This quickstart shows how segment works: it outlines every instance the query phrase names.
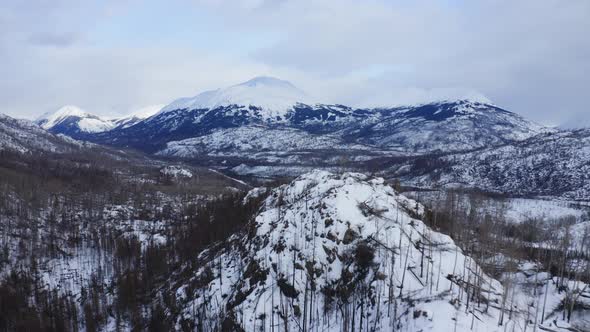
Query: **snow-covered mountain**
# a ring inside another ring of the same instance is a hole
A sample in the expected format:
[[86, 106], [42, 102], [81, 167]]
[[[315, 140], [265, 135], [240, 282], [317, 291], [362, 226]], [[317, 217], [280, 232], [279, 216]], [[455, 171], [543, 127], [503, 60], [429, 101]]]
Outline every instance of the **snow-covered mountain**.
[[102, 132], [110, 130], [114, 128], [112, 121], [102, 118], [84, 111], [76, 106], [69, 105], [61, 108], [54, 112], [47, 113], [38, 118], [35, 122], [44, 129], [51, 131], [51, 132], [64, 134], [76, 138], [83, 134]]
[[53, 133], [66, 135], [76, 139], [81, 139], [88, 140], [92, 134], [106, 132], [116, 129], [124, 129], [132, 126], [156, 114], [164, 105], [155, 105], [139, 109], [125, 116], [112, 118], [103, 117], [89, 113], [76, 106], [67, 105], [54, 112], [44, 114], [34, 121], [43, 128]]
[[[485, 155], [493, 155], [511, 168], [517, 167], [510, 152], [502, 152], [513, 148], [523, 154], [537, 154], [548, 143], [546, 137], [558, 137], [564, 133], [537, 124], [495, 105], [471, 100], [444, 101], [420, 105], [372, 109], [354, 108], [346, 106], [311, 103], [306, 94], [287, 81], [266, 77], [259, 77], [241, 84], [202, 93], [194, 97], [179, 99], [164, 107], [154, 107], [145, 112], [118, 119], [102, 119], [72, 107], [67, 107], [39, 121], [42, 126], [53, 132], [112, 146], [133, 148], [161, 156], [192, 159], [218, 166], [218, 161], [231, 168], [237, 173], [255, 175], [297, 175], [316, 167], [328, 168], [348, 165], [360, 170], [369, 168], [373, 171], [386, 170], [385, 176], [402, 177], [414, 183], [443, 184], [456, 182], [475, 183], [482, 188], [515, 193], [566, 193], [581, 187], [572, 182], [569, 190], [542, 183], [547, 176], [541, 168], [526, 168], [526, 177], [537, 177], [511, 191], [507, 183], [519, 183], [519, 181], [509, 181], [509, 173], [494, 175], [496, 167], [483, 174], [487, 168], [478, 159]], [[393, 159], [400, 157], [435, 155], [448, 155], [426, 178], [411, 166]], [[554, 175], [561, 168], [567, 175], [571, 165], [581, 166], [578, 161], [565, 159], [578, 157], [568, 152], [561, 167], [554, 165]], [[539, 146], [533, 147], [536, 140], [531, 137], [539, 137]], [[482, 182], [479, 176], [494, 178]], [[445, 167], [450, 163], [454, 165], [452, 171]], [[436, 178], [437, 174], [448, 174], [440, 179]], [[463, 165], [456, 160], [466, 160]]]
[[194, 97], [182, 98], [174, 101], [162, 109], [161, 113], [182, 109], [186, 110], [203, 109], [214, 109], [234, 105], [260, 108], [263, 112], [259, 113], [269, 119], [283, 116], [288, 111], [297, 103], [301, 103], [308, 102], [310, 98], [302, 91], [289, 82], [271, 77], [262, 76], [254, 78], [243, 83], [220, 89], [203, 92]]
[[508, 142], [523, 140], [544, 132], [552, 130], [527, 120], [516, 114], [490, 104], [465, 100], [440, 102], [416, 106], [376, 110], [383, 115], [378, 121], [351, 133], [358, 136], [361, 142], [371, 143], [381, 147], [408, 149], [419, 152], [452, 151], [468, 150], [473, 148], [486, 147]]
[[[463, 151], [525, 139], [550, 130], [491, 104], [465, 100], [440, 102], [414, 106], [370, 109], [361, 109], [338, 105], [311, 103], [307, 95], [287, 81], [266, 77], [259, 77], [238, 85], [202, 93], [195, 97], [179, 99], [164, 107], [159, 113], [130, 127], [119, 127], [107, 132], [91, 135], [89, 139], [99, 143], [136, 148], [150, 153], [187, 158], [197, 158], [212, 154], [231, 156], [260, 152], [259, 147], [280, 152], [324, 149], [327, 144], [334, 150], [350, 150], [351, 145], [367, 150], [386, 150], [400, 154]], [[277, 146], [281, 135], [294, 140], [287, 146]], [[269, 135], [260, 135], [261, 128], [268, 130]], [[253, 144], [242, 144], [252, 139], [257, 141]]]
[[137, 144], [131, 139], [159, 131], [150, 140], [136, 142], [140, 144], [154, 143], [159, 155], [194, 158], [206, 155], [241, 156], [246, 153], [251, 156], [261, 152], [278, 154], [330, 150], [338, 150], [348, 153], [357, 150], [380, 153], [386, 152], [400, 155], [469, 150], [519, 141], [551, 130], [529, 121], [515, 114], [492, 105], [468, 101], [454, 101], [415, 106], [384, 109], [355, 109], [338, 105], [313, 105], [297, 104], [281, 118], [274, 121], [265, 120], [249, 110], [233, 107], [220, 108], [206, 112], [200, 111], [181, 111], [185, 118], [177, 117], [174, 111], [163, 117], [156, 116], [149, 122], [140, 124], [134, 129], [143, 131], [125, 137], [130, 144]]
[[[338, 175], [316, 170], [272, 191], [263, 203], [260, 212], [243, 234], [237, 234], [222, 246], [214, 246], [200, 253], [198, 271], [183, 283], [176, 283], [176, 299], [181, 309], [176, 328], [191, 321], [202, 331], [270, 331], [274, 328], [278, 330], [327, 331], [504, 331], [506, 325], [515, 331], [540, 328], [553, 331], [562, 331], [576, 326], [578, 321], [562, 322], [559, 307], [565, 292], [559, 293], [546, 273], [534, 272], [530, 265], [511, 277], [512, 290], [505, 290], [501, 283], [487, 275], [474, 259], [465, 255], [450, 237], [432, 230], [420, 220], [426, 216], [422, 205], [397, 193], [382, 180], [352, 173]], [[540, 307], [544, 296], [549, 301], [542, 320]], [[259, 195], [260, 191], [254, 190], [248, 197]]]

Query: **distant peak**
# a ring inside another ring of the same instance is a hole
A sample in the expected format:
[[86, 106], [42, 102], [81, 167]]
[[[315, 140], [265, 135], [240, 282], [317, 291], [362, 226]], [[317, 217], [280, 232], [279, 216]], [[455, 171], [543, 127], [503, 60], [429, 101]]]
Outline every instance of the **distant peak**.
[[73, 105], [66, 105], [54, 111], [50, 111], [43, 114], [34, 121], [38, 123], [41, 122], [48, 122], [52, 120], [59, 119], [66, 117], [72, 116], [83, 117], [87, 115], [87, 113], [77, 106]]
[[109, 120], [103, 119], [95, 115], [89, 113], [74, 105], [66, 105], [53, 112], [46, 113], [34, 121], [44, 129], [48, 130], [66, 121], [75, 121], [80, 130], [87, 132], [98, 132], [110, 129], [112, 125]]
[[309, 103], [309, 99], [308, 95], [288, 81], [266, 76], [259, 76], [242, 83], [215, 90], [205, 91], [198, 95], [193, 97], [178, 99], [161, 109], [160, 113], [165, 113], [171, 111], [185, 109], [190, 110], [200, 108], [212, 109], [217, 107], [233, 105], [242, 106], [254, 106], [259, 107], [263, 110], [262, 116], [268, 118], [275, 118], [283, 115], [291, 109], [296, 103]]

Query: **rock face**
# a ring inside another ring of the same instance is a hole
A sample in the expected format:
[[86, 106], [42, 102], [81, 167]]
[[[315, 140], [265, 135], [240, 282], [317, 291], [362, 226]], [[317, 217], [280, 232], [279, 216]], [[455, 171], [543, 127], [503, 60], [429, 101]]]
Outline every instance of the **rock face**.
[[180, 287], [175, 294], [185, 309], [178, 320], [179, 327], [184, 320], [195, 319], [204, 332], [226, 328], [249, 331], [270, 330], [339, 331], [391, 331], [396, 330], [419, 331], [447, 331], [456, 327], [456, 331], [468, 331], [473, 326], [479, 326], [479, 330], [502, 331], [503, 327], [497, 324], [503, 289], [499, 282], [485, 275], [472, 258], [464, 255], [448, 236], [432, 231], [421, 220], [425, 210], [421, 205], [398, 194], [381, 180], [354, 173], [335, 175], [321, 170], [301, 176], [288, 185], [284, 185], [270, 192], [246, 235], [233, 236], [230, 247], [209, 249], [201, 254], [202, 267], [186, 286]]

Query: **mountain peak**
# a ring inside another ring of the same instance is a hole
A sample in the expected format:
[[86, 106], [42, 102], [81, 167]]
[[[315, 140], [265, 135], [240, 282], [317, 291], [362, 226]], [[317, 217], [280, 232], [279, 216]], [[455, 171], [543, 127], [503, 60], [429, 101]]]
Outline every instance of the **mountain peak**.
[[74, 105], [66, 105], [54, 111], [45, 113], [38, 118], [37, 121], [55, 119], [68, 116], [75, 116], [84, 117], [88, 115], [88, 113], [84, 111], [79, 107]]
[[92, 116], [77, 106], [73, 105], [66, 105], [54, 111], [46, 113], [37, 118], [35, 122], [39, 124], [42, 128], [47, 129], [51, 128], [63, 120], [69, 117], [74, 117], [83, 118]]
[[[101, 118], [91, 114], [74, 105], [66, 105], [53, 112], [45, 113], [34, 122], [46, 130], [51, 130], [61, 126], [65, 128], [75, 128], [75, 131], [79, 131], [89, 133], [106, 131], [112, 129], [113, 125], [110, 121]], [[53, 131], [63, 131], [63, 129], [57, 130], [57, 129]]]
[[283, 115], [297, 103], [305, 103], [309, 101], [309, 97], [301, 90], [288, 81], [266, 76], [259, 76], [242, 83], [220, 89], [207, 91], [201, 93], [193, 97], [177, 99], [173, 102], [162, 109], [160, 113], [183, 109], [191, 110], [200, 108], [207, 109], [212, 109], [223, 106], [235, 105], [240, 106], [254, 106], [262, 109], [263, 116], [269, 118]]

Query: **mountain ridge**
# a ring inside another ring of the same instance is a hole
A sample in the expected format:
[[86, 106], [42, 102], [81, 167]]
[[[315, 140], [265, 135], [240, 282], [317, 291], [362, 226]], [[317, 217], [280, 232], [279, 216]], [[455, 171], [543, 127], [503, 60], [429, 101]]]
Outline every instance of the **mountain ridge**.
[[99, 116], [85, 111], [78, 107], [73, 105], [66, 105], [52, 112], [47, 112], [33, 121], [42, 128], [56, 134], [63, 134], [73, 138], [86, 140], [90, 135], [103, 132], [107, 132], [119, 128], [127, 128], [157, 113], [162, 106], [156, 105], [139, 109], [125, 116], [111, 118]]
[[[326, 134], [339, 137], [340, 141], [335, 147], [344, 147], [351, 143], [373, 146], [377, 149], [386, 149], [402, 153], [425, 153], [437, 151], [453, 151], [470, 149], [524, 139], [551, 130], [492, 104], [469, 100], [439, 101], [415, 105], [371, 108], [356, 108], [335, 104], [311, 103], [306, 93], [289, 82], [272, 77], [260, 76], [247, 81], [227, 87], [203, 92], [193, 97], [181, 98], [170, 103], [148, 117], [140, 118], [132, 117], [112, 121], [111, 127], [104, 130], [87, 131], [74, 128], [80, 121], [76, 117], [70, 126], [47, 128], [52, 131], [103, 144], [135, 148], [150, 153], [167, 154], [168, 144], [187, 144], [186, 139], [197, 140], [208, 135], [219, 135], [218, 131], [255, 126], [265, 126], [274, 130], [300, 130], [300, 136]], [[175, 156], [190, 157], [189, 153], [174, 153]]]
[[100, 117], [89, 113], [76, 106], [70, 105], [66, 105], [53, 112], [46, 113], [34, 121], [44, 129], [65, 134], [69, 132], [73, 134], [77, 132], [91, 133], [107, 131], [113, 129], [114, 126], [111, 122]]
[[108, 132], [98, 133], [89, 136], [90, 141], [111, 145], [135, 148], [151, 153], [166, 154], [167, 145], [175, 142], [202, 137], [233, 128], [246, 128], [250, 126], [264, 126], [274, 130], [297, 130], [305, 135], [330, 135], [339, 137], [340, 142], [335, 148], [352, 143], [372, 146], [376, 149], [388, 149], [394, 151], [410, 153], [421, 153], [439, 150], [444, 151], [466, 150], [516, 140], [521, 140], [551, 130], [527, 120], [518, 115], [495, 106], [462, 100], [450, 103], [436, 103], [417, 106], [371, 109], [357, 109], [346, 106], [321, 104], [310, 105], [298, 103], [279, 116], [269, 117], [262, 107], [237, 105], [219, 106], [215, 108], [198, 108], [191, 110], [184, 108], [161, 112], [128, 128], [116, 128]]

